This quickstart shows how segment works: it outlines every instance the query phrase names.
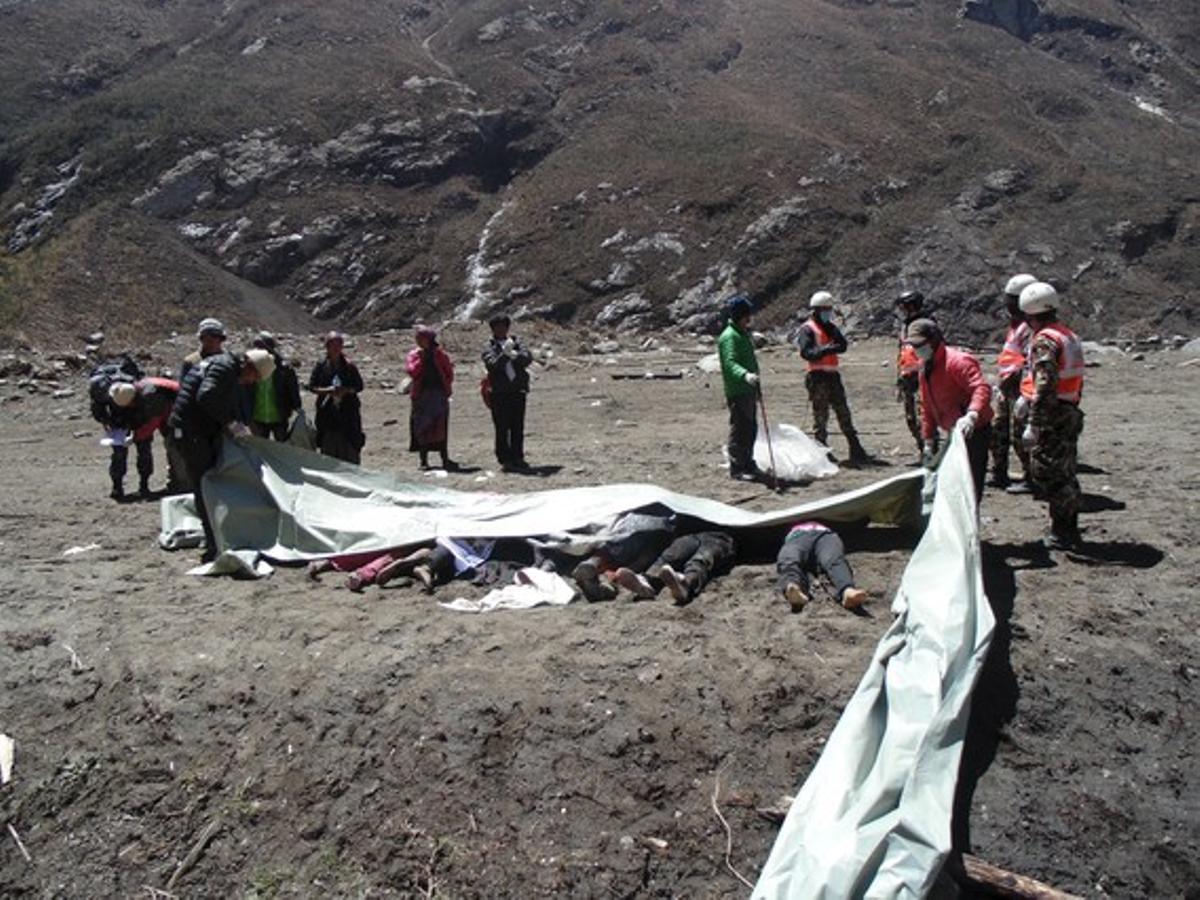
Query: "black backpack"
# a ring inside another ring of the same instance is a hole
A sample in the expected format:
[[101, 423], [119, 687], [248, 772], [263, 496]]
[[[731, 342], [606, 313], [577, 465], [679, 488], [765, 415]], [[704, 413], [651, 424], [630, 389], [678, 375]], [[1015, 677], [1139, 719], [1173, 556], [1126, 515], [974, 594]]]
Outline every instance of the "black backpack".
[[88, 375], [88, 381], [92, 415], [100, 423], [107, 424], [113, 419], [109, 404], [109, 389], [113, 384], [123, 382], [133, 384], [142, 378], [144, 374], [136, 362], [127, 354], [122, 355], [99, 363]]

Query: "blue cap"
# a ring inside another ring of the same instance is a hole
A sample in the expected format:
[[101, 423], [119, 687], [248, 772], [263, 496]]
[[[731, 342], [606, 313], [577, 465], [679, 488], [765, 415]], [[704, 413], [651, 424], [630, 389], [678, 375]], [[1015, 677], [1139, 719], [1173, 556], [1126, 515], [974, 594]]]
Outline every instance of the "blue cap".
[[735, 320], [742, 318], [747, 315], [752, 314], [754, 310], [753, 305], [749, 298], [743, 294], [735, 294], [726, 300], [726, 311], [730, 319]]

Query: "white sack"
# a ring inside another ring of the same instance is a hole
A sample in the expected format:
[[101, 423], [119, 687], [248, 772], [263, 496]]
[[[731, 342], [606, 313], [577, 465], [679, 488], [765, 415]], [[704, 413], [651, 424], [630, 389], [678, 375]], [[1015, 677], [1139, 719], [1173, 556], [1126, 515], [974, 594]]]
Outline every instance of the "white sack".
[[755, 463], [762, 472], [770, 472], [771, 454], [773, 450], [775, 476], [779, 481], [794, 482], [805, 482], [834, 475], [838, 472], [838, 466], [829, 459], [827, 449], [806, 434], [798, 427], [785, 423], [777, 423], [770, 426], [770, 448], [764, 430], [760, 427], [754, 448], [753, 457]]

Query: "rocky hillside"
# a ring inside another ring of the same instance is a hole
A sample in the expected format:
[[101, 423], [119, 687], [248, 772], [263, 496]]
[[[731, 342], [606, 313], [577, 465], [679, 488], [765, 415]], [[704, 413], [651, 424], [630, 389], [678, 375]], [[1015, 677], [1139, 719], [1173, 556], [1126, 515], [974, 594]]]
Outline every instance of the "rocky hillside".
[[841, 293], [852, 328], [877, 332], [891, 328], [891, 299], [903, 287], [923, 288], [959, 340], [994, 331], [997, 285], [1015, 270], [1032, 270], [1065, 289], [1072, 319], [1086, 336], [1127, 338], [1195, 331], [1199, 200], [1193, 172], [1200, 152], [1200, 23], [1191, 0], [962, 0], [669, 0], [641, 5], [611, 0], [407, 0], [354, 4], [339, 0], [109, 0], [101, 17], [86, 0], [0, 3], [0, 209], [0, 331], [6, 342], [71, 343], [97, 329], [128, 343], [217, 314], [241, 325], [297, 330], [337, 323], [354, 331], [483, 315], [496, 308], [607, 332], [662, 328], [713, 330], [721, 297], [737, 285], [760, 299], [764, 324], [784, 327], [817, 286]]

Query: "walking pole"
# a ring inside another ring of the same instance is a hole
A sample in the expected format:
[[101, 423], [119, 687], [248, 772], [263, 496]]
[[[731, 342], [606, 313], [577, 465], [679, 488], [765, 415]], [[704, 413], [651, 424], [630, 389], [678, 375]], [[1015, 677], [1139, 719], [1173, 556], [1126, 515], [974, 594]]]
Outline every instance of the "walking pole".
[[779, 488], [776, 472], [775, 461], [769, 425], [763, 392], [760, 383], [756, 388], [759, 405], [762, 415], [768, 450], [770, 470], [770, 480], [769, 484], [772, 490], [778, 492]]

